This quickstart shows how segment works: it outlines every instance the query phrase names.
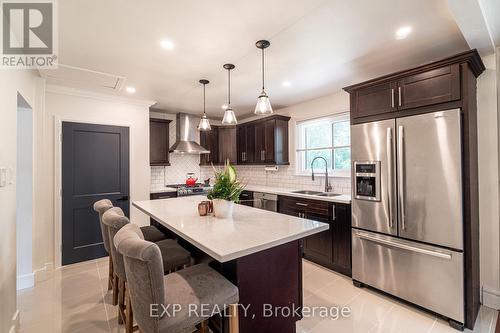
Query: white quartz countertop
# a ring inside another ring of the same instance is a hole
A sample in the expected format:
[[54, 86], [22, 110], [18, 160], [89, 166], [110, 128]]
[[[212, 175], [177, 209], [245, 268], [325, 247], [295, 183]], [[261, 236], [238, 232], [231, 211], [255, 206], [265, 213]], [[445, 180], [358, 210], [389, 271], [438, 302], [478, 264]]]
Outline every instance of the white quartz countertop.
[[313, 200], [317, 200], [333, 202], [337, 203], [350, 204], [351, 202], [351, 195], [342, 194], [338, 196], [332, 197], [325, 197], [314, 195], [303, 194], [293, 193], [292, 192], [297, 190], [265, 186], [253, 185], [246, 185], [245, 190], [256, 192], [260, 192], [280, 195], [294, 197], [304, 198]]
[[212, 216], [199, 216], [197, 204], [207, 197], [197, 195], [184, 197], [156, 200], [137, 201], [132, 204], [167, 228], [220, 262], [225, 262], [309, 236], [329, 229], [329, 225], [324, 223], [282, 214], [237, 204], [234, 207], [233, 218], [223, 219]]
[[177, 192], [177, 189], [172, 187], [158, 187], [150, 190], [150, 193], [162, 193], [173, 192]]

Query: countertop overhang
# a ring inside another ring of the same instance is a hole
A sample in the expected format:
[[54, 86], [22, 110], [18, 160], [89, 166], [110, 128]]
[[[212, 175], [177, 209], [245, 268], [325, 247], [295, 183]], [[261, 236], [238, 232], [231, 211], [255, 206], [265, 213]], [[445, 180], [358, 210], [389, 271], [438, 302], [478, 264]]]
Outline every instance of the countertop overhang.
[[217, 218], [213, 216], [199, 216], [197, 205], [207, 197], [197, 195], [184, 197], [156, 200], [149, 200], [133, 202], [133, 206], [151, 217], [170, 230], [220, 262], [225, 262], [268, 249], [330, 229], [328, 224], [237, 204], [235, 205], [233, 217], [226, 219]]

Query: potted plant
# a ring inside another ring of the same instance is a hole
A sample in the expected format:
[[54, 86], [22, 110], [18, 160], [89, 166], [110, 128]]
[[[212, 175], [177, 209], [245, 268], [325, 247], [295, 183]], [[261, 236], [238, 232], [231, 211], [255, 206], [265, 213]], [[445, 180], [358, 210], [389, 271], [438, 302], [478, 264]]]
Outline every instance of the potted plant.
[[231, 217], [233, 213], [234, 203], [239, 202], [240, 195], [244, 188], [244, 187], [239, 181], [237, 177], [236, 171], [232, 165], [227, 160], [222, 170], [216, 170], [214, 167], [215, 181], [212, 189], [207, 193], [207, 198], [213, 201], [213, 211], [215, 216], [219, 218], [226, 218]]

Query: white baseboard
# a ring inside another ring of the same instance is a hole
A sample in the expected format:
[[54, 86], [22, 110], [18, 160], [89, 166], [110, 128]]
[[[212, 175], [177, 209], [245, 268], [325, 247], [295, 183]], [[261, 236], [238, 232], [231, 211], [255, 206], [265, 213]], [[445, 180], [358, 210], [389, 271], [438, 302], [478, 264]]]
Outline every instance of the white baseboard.
[[9, 333], [17, 333], [19, 329], [20, 323], [20, 313], [17, 309], [12, 318], [12, 325], [9, 331]]
[[28, 274], [17, 276], [17, 290], [20, 290], [33, 287], [35, 282], [35, 273], [30, 273]]
[[483, 305], [497, 310], [500, 310], [500, 291], [490, 289], [483, 287], [483, 293], [482, 297], [483, 301]]
[[54, 267], [53, 263], [46, 263], [43, 267], [34, 271], [34, 279], [35, 283], [41, 282], [46, 280], [52, 277], [54, 271]]

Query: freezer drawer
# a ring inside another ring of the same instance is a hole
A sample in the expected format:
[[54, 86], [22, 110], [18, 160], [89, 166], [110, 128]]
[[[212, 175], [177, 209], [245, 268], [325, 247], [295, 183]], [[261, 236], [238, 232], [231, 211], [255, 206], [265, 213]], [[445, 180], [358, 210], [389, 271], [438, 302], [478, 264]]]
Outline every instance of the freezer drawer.
[[356, 280], [421, 306], [464, 324], [463, 273], [463, 253], [443, 249], [408, 241], [393, 237], [352, 229], [352, 277]]

